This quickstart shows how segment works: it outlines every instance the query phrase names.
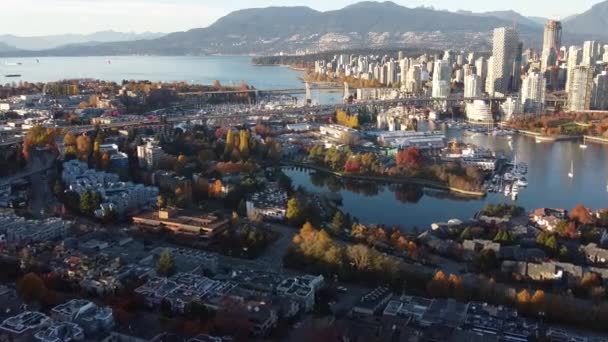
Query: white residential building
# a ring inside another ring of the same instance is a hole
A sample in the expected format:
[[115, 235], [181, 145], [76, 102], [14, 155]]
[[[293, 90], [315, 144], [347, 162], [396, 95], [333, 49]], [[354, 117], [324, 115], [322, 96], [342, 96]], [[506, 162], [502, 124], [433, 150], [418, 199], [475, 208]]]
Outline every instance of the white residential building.
[[592, 67], [599, 60], [600, 54], [600, 46], [599, 42], [593, 41], [585, 41], [583, 47], [582, 54], [582, 58], [581, 65]]
[[464, 98], [476, 98], [482, 96], [482, 78], [476, 74], [472, 74], [465, 77], [464, 82]]
[[570, 87], [568, 95], [568, 109], [571, 111], [575, 111], [590, 110], [593, 91], [593, 71], [591, 67], [583, 65], [577, 66], [572, 69], [569, 74], [570, 82]]
[[466, 103], [466, 114], [469, 121], [482, 122], [488, 122], [493, 121], [493, 116], [489, 104], [482, 100], [475, 100], [471, 103]]
[[525, 113], [542, 113], [544, 106], [545, 98], [546, 80], [541, 73], [534, 72], [530, 72], [524, 79], [522, 83], [521, 96], [521, 102]]
[[120, 215], [128, 211], [135, 211], [148, 209], [154, 206], [159, 192], [158, 188], [146, 186], [129, 182], [121, 182], [118, 175], [89, 169], [87, 164], [76, 160], [72, 160], [64, 163], [63, 168], [62, 179], [68, 190], [73, 191], [81, 195], [87, 191], [98, 192], [104, 200], [94, 213], [98, 216], [103, 217], [111, 210]]
[[159, 162], [166, 158], [166, 153], [162, 149], [153, 139], [149, 139], [144, 145], [137, 146], [137, 155], [140, 168], [145, 168], [149, 169], [158, 167]]
[[448, 61], [442, 60], [437, 60], [434, 65], [433, 77], [432, 92], [432, 97], [437, 98], [445, 98], [449, 97], [451, 89], [451, 83], [452, 69]]

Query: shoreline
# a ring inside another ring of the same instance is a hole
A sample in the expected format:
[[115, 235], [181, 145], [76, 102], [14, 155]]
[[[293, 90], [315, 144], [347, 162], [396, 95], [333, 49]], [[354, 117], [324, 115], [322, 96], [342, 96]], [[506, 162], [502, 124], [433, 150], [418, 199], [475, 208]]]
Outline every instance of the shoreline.
[[466, 190], [452, 187], [428, 180], [417, 178], [408, 178], [400, 177], [400, 178], [381, 176], [370, 176], [351, 174], [347, 174], [330, 170], [326, 168], [312, 164], [307, 164], [288, 162], [289, 163], [282, 162], [281, 165], [289, 167], [300, 167], [330, 174], [343, 179], [349, 179], [367, 181], [382, 183], [405, 184], [413, 184], [420, 185], [424, 187], [432, 188], [456, 193], [466, 197], [483, 198], [487, 196], [487, 192]]
[[548, 136], [545, 136], [540, 133], [531, 131], [523, 130], [518, 130], [517, 132], [522, 135], [530, 137], [533, 137], [543, 142], [555, 142], [560, 141], [579, 140], [583, 138], [583, 135], [574, 135], [570, 136], [566, 135]]
[[606, 138], [598, 136], [592, 136], [586, 135], [582, 137], [587, 141], [603, 144], [608, 144], [608, 138]]

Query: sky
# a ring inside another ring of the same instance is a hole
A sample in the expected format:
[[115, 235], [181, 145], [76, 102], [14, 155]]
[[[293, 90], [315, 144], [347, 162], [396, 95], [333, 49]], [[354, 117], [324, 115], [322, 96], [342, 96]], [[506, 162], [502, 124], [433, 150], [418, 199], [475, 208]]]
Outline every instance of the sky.
[[[89, 33], [107, 30], [126, 32], [173, 32], [208, 26], [216, 20], [232, 11], [244, 8], [275, 6], [306, 6], [322, 11], [338, 9], [358, 1], [355, 0], [169, 0], [0, 0], [2, 4], [0, 26], [0, 34], [12, 34], [22, 36], [37, 36], [70, 33]], [[437, 9], [455, 10], [465, 10], [477, 12], [500, 10], [513, 10], [528, 16], [539, 16], [558, 19], [586, 11], [594, 4], [602, 0], [466, 0], [394, 0], [394, 2], [407, 7], [432, 6]]]

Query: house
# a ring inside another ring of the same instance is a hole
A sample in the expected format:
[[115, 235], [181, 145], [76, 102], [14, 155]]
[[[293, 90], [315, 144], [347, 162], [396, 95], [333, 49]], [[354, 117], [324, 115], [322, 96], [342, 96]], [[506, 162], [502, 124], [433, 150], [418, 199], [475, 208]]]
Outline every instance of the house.
[[82, 328], [77, 324], [70, 322], [57, 322], [41, 330], [34, 335], [35, 340], [41, 342], [48, 342], [71, 341], [77, 341], [84, 340], [84, 332]]
[[596, 243], [591, 243], [587, 245], [580, 248], [581, 252], [585, 255], [588, 261], [592, 264], [604, 264], [608, 263], [608, 250], [598, 247]]
[[567, 217], [567, 210], [562, 209], [539, 208], [539, 209], [534, 210], [530, 218], [532, 222], [536, 223], [540, 227], [544, 229], [549, 231], [553, 231], [557, 226], [559, 222]]
[[35, 333], [47, 326], [51, 324], [52, 320], [44, 314], [39, 312], [25, 311], [15, 316], [5, 319], [0, 325], [0, 337], [9, 341], [32, 341]]
[[51, 315], [58, 320], [76, 323], [82, 327], [86, 334], [93, 334], [102, 331], [109, 331], [114, 325], [114, 321], [112, 309], [108, 307], [98, 307], [95, 303], [82, 299], [73, 299], [73, 300], [57, 306], [51, 310]]
[[470, 252], [477, 253], [483, 250], [492, 250], [498, 255], [501, 249], [501, 244], [488, 240], [474, 239], [476, 240], [467, 240], [463, 241], [463, 249]]
[[388, 288], [384, 287], [379, 287], [364, 295], [357, 303], [352, 309], [353, 313], [364, 315], [374, 315], [382, 310], [387, 304], [393, 296], [392, 292]]

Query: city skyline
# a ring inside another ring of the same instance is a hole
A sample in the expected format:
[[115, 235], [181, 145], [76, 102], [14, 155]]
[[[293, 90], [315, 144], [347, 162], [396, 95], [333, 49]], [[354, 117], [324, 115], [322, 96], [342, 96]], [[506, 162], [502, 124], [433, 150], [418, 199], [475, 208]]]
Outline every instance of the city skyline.
[[[340, 0], [329, 3], [318, 0], [289, 0], [280, 2], [269, 0], [228, 0], [212, 4], [206, 1], [184, 0], [177, 1], [157, 0], [146, 1], [142, 0], [109, 0], [105, 1], [91, 0], [5, 0], [3, 10], [6, 19], [0, 24], [0, 34], [10, 34], [20, 36], [38, 36], [75, 33], [84, 34], [108, 30], [127, 32], [162, 32], [167, 33], [209, 26], [218, 19], [233, 11], [246, 8], [276, 6], [307, 6], [319, 11], [336, 10], [360, 1]], [[513, 10], [525, 16], [538, 16], [550, 19], [563, 19], [568, 16], [585, 12], [600, 0], [584, 0], [576, 2], [565, 2], [557, 7], [554, 1], [544, 0], [531, 3], [523, 0], [518, 0], [507, 3], [485, 2], [478, 0], [467, 0], [455, 3], [447, 0], [435, 0], [431, 3], [420, 0], [396, 1], [398, 5], [409, 7], [431, 6], [438, 10], [483, 12]], [[29, 25], [35, 21], [38, 25]], [[25, 16], [30, 20], [22, 20]]]

